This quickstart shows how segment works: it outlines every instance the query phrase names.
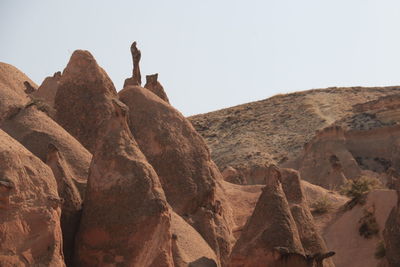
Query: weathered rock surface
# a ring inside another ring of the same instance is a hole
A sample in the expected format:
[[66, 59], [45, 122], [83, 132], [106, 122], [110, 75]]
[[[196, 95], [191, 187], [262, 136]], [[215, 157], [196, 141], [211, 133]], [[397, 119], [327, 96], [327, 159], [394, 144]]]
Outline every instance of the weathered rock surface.
[[144, 154], [156, 171], [160, 179], [168, 201], [176, 212], [192, 225], [204, 238], [222, 261], [229, 255], [232, 237], [230, 227], [229, 208], [226, 203], [223, 195], [218, 195], [219, 182], [222, 178], [215, 164], [211, 161], [210, 154], [203, 140], [188, 121], [174, 108], [148, 90], [137, 86], [128, 86], [119, 92], [120, 100], [129, 107], [129, 121], [130, 129]]
[[0, 241], [0, 260], [1, 266], [65, 266], [62, 251], [62, 237], [60, 225], [60, 207], [61, 201], [57, 192], [57, 184], [50, 168], [8, 135], [0, 129]]
[[[306, 197], [303, 190], [299, 173], [297, 171], [290, 169], [276, 169], [271, 167], [272, 171], [276, 172], [282, 183], [282, 187], [290, 207], [291, 212], [296, 225], [303, 248], [306, 255], [310, 255], [325, 254], [329, 252], [324, 240], [318, 231], [306, 200]], [[334, 266], [331, 259], [327, 259], [323, 262], [323, 266]]]
[[30, 100], [28, 96], [25, 92], [25, 87], [24, 82], [28, 81], [31, 85], [36, 86], [36, 84], [32, 81], [23, 73], [15, 67], [11, 65], [4, 63], [0, 62], [0, 123], [6, 118], [16, 113], [22, 107], [27, 104]]
[[315, 138], [305, 146], [303, 154], [300, 160], [299, 171], [303, 179], [317, 185], [327, 188], [338, 188], [342, 185], [349, 179], [353, 179], [358, 178], [361, 173], [361, 171], [356, 161], [353, 156], [346, 147], [346, 140], [344, 130], [337, 126], [335, 127], [329, 127], [317, 133]]
[[89, 167], [92, 155], [73, 137], [43, 112], [39, 110], [37, 106], [33, 105], [22, 109], [14, 116], [4, 121], [0, 126], [5, 131], [30, 151], [44, 162], [46, 162], [49, 144], [56, 146], [69, 168], [71, 176], [81, 195], [84, 196]]
[[105, 101], [106, 98], [117, 97], [117, 93], [111, 80], [106, 73], [97, 63], [91, 54], [88, 51], [78, 50], [73, 53], [67, 66], [63, 71], [55, 99], [55, 105], [56, 113], [55, 118], [58, 123], [73, 136], [89, 151], [93, 154], [97, 142], [101, 134], [100, 127], [103, 123], [113, 111], [113, 108], [109, 101]]
[[167, 95], [164, 90], [163, 86], [158, 81], [158, 74], [154, 74], [150, 75], [147, 75], [146, 78], [146, 83], [144, 87], [147, 89], [148, 89], [156, 95], [168, 103], [169, 103], [169, 100]]
[[133, 42], [130, 49], [132, 57], [133, 65], [132, 77], [129, 78], [125, 80], [124, 85], [124, 87], [129, 86], [127, 85], [139, 86], [142, 84], [141, 79], [140, 65], [139, 65], [141, 57], [141, 52], [137, 47], [137, 43], [135, 42]]
[[178, 215], [174, 212], [172, 212], [171, 221], [172, 243], [174, 262], [176, 267], [190, 266], [194, 266], [217, 267], [219, 262], [218, 258], [215, 253], [197, 231]]
[[[350, 210], [346, 211], [338, 211], [323, 231], [323, 236], [330, 249], [336, 252], [336, 256], [332, 258], [336, 267], [346, 267], [350, 265], [356, 267], [367, 266], [377, 266], [379, 262], [374, 256], [378, 243], [382, 237], [382, 232], [385, 226], [386, 221], [392, 208], [396, 205], [396, 195], [395, 190], [377, 190], [370, 192], [364, 205], [357, 205]], [[372, 213], [378, 226], [379, 232], [369, 238], [362, 237], [359, 232], [360, 226], [360, 220], [364, 215], [366, 210]]]
[[74, 182], [74, 173], [70, 168], [63, 156], [59, 151], [57, 147], [49, 143], [46, 163], [51, 169], [57, 182], [58, 193], [63, 201], [61, 207], [61, 226], [63, 237], [63, 249], [65, 261], [68, 266], [72, 266], [75, 236], [77, 232], [79, 224], [82, 207], [82, 198]]
[[397, 205], [392, 209], [388, 218], [385, 224], [384, 234], [384, 240], [386, 255], [386, 259], [390, 267], [400, 266], [400, 180], [396, 180], [397, 194]]
[[56, 95], [57, 93], [61, 78], [61, 72], [57, 72], [52, 76], [46, 77], [44, 81], [42, 83], [37, 90], [37, 91], [33, 92], [31, 96], [34, 98], [40, 99], [46, 103], [52, 108], [54, 108], [54, 104]]
[[85, 201], [79, 231], [77, 237], [75, 254], [76, 266], [95, 266], [114, 265], [135, 266], [173, 266], [173, 261], [171, 249], [171, 225], [170, 211], [156, 173], [138, 147], [128, 128], [127, 121], [127, 107], [115, 98], [110, 97], [106, 100], [112, 104], [112, 109], [99, 128], [101, 136], [97, 139], [97, 143], [90, 170]]
[[289, 204], [286, 199], [282, 186], [277, 176], [271, 176], [268, 180], [258, 201], [252, 216], [248, 220], [239, 239], [234, 246], [231, 256], [229, 266], [307, 266], [304, 252], [297, 229], [296, 224], [291, 214]]

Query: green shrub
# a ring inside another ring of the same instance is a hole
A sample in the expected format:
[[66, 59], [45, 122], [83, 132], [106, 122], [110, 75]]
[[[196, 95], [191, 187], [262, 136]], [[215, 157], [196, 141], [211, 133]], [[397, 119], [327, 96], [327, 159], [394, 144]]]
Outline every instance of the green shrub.
[[375, 218], [374, 214], [375, 213], [364, 209], [364, 213], [363, 217], [360, 218], [359, 223], [360, 225], [359, 230], [359, 234], [365, 238], [370, 238], [374, 235], [377, 235], [379, 232], [379, 227]]
[[346, 184], [343, 185], [340, 189], [340, 193], [347, 196], [351, 198], [350, 202], [346, 204], [347, 208], [351, 208], [355, 206], [357, 204], [364, 204], [365, 202], [366, 196], [371, 190], [375, 189], [382, 188], [382, 184], [379, 180], [375, 178], [362, 177], [354, 180], [348, 180]]
[[311, 205], [312, 211], [312, 213], [317, 214], [323, 214], [327, 212], [332, 208], [332, 204], [331, 202], [326, 195], [324, 195], [318, 199]]
[[377, 245], [374, 256], [375, 256], [376, 259], [381, 259], [385, 257], [386, 255], [386, 250], [385, 245], [383, 241], [384, 240], [380, 240]]

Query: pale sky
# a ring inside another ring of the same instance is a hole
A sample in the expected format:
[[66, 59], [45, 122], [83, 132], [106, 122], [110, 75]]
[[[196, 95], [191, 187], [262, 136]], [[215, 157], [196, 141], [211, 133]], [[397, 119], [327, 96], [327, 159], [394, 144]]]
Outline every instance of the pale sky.
[[113, 80], [117, 90], [121, 89], [124, 79], [131, 75], [132, 66], [129, 48], [132, 41], [136, 40], [142, 53], [141, 67], [143, 76], [157, 72], [162, 83], [173, 105], [186, 115], [198, 114], [269, 97], [281, 93], [334, 86], [373, 86], [400, 85], [400, 0], [263, 0], [258, 1], [210, 0], [195, 1], [191, 0], [102, 1], [88, 0], [83, 1], [35, 0], [0, 0], [0, 61], [15, 65], [39, 85], [46, 77], [64, 69], [72, 52], [77, 49], [89, 50]]

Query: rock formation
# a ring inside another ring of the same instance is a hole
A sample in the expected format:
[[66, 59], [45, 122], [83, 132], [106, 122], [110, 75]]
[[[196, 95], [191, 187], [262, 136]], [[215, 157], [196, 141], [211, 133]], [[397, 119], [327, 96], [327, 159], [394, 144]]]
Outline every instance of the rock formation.
[[62, 251], [62, 238], [60, 224], [60, 208], [61, 200], [57, 192], [57, 184], [50, 168], [8, 135], [0, 129], [0, 241], [0, 258], [1, 266], [65, 266]]
[[[300, 175], [297, 171], [290, 169], [278, 169], [270, 166], [271, 175], [277, 175], [282, 183], [283, 190], [288, 201], [293, 218], [296, 224], [300, 239], [306, 255], [324, 255], [329, 253], [324, 240], [318, 232], [312, 215], [309, 209], [301, 183]], [[330, 266], [334, 266], [331, 259], [327, 259], [322, 263], [321, 261], [319, 264], [327, 267]]]
[[125, 80], [124, 85], [124, 87], [130, 85], [136, 86], [140, 86], [142, 82], [141, 81], [140, 65], [139, 65], [141, 57], [141, 52], [137, 47], [137, 46], [136, 42], [133, 42], [130, 49], [132, 57], [133, 65], [132, 77]]
[[5, 63], [0, 62], [0, 123], [6, 118], [12, 116], [17, 113], [19, 109], [28, 103], [30, 99], [29, 99], [28, 95], [24, 92], [26, 88], [25, 87], [24, 82], [28, 81], [31, 85], [36, 86], [26, 75], [19, 70], [13, 66]]
[[295, 222], [291, 214], [289, 204], [286, 199], [282, 186], [277, 176], [270, 176], [267, 183], [258, 201], [252, 216], [249, 219], [239, 239], [234, 246], [231, 256], [229, 266], [307, 266], [304, 250], [302, 246]]
[[57, 72], [52, 76], [46, 77], [44, 81], [42, 83], [37, 90], [37, 91], [33, 92], [32, 97], [35, 98], [40, 99], [46, 103], [52, 108], [54, 108], [54, 104], [56, 95], [57, 93], [61, 78], [61, 72]]
[[75, 236], [77, 232], [79, 224], [82, 206], [82, 201], [81, 196], [74, 182], [74, 172], [70, 169], [69, 165], [65, 160], [63, 156], [54, 144], [49, 144], [47, 157], [46, 159], [46, 163], [51, 169], [57, 182], [58, 193], [63, 201], [61, 207], [61, 226], [63, 237], [63, 249], [65, 261], [68, 266], [72, 266]]
[[385, 224], [384, 236], [384, 240], [385, 248], [386, 254], [385, 252], [386, 259], [390, 267], [400, 266], [400, 180], [396, 180], [397, 194], [397, 206], [392, 209], [388, 218]]
[[172, 212], [171, 221], [172, 243], [174, 261], [175, 267], [182, 266], [204, 266], [217, 267], [219, 261], [215, 253], [197, 231], [178, 215], [174, 212]]
[[356, 161], [353, 156], [346, 147], [346, 139], [344, 135], [344, 131], [341, 127], [338, 126], [334, 127], [329, 127], [317, 133], [315, 138], [306, 145], [304, 149], [303, 155], [300, 160], [299, 171], [303, 179], [317, 185], [327, 188], [337, 188], [345, 183], [347, 179], [353, 179], [358, 178], [361, 173], [361, 171]]
[[228, 214], [230, 208], [226, 206], [223, 196], [217, 196], [218, 181], [223, 179], [211, 159], [209, 152], [203, 140], [196, 132], [191, 125], [180, 113], [167, 103], [146, 89], [136, 86], [128, 86], [119, 92], [120, 99], [129, 107], [129, 121], [130, 129], [144, 154], [155, 169], [163, 186], [168, 201], [176, 212], [191, 224], [203, 237], [214, 250], [219, 257], [226, 258], [230, 250], [231, 235]]
[[0, 126], [5, 131], [30, 151], [44, 162], [46, 162], [49, 144], [56, 146], [69, 168], [72, 178], [80, 193], [83, 197], [85, 190], [86, 182], [88, 175], [89, 166], [92, 155], [73, 137], [43, 112], [39, 110], [35, 104], [22, 109], [11, 118], [4, 121]]
[[98, 66], [96, 61], [88, 51], [78, 50], [73, 53], [67, 66], [63, 71], [58, 89], [55, 97], [56, 121], [82, 144], [88, 150], [93, 153], [100, 134], [100, 127], [103, 122], [113, 110], [112, 105], [104, 98], [118, 97], [113, 83], [104, 70]]
[[173, 266], [173, 262], [171, 248], [170, 211], [156, 173], [139, 149], [129, 130], [126, 119], [128, 110], [126, 106], [113, 97], [105, 100], [110, 102], [113, 108], [103, 122], [99, 128], [101, 136], [98, 137], [91, 165], [82, 217], [76, 243], [75, 256], [76, 266], [96, 266], [113, 265], [140, 266]]
[[146, 76], [146, 83], [144, 87], [147, 89], [148, 89], [156, 95], [168, 103], [169, 103], [169, 100], [167, 95], [164, 90], [163, 86], [158, 82], [158, 74], [156, 73], [157, 74], [147, 75]]

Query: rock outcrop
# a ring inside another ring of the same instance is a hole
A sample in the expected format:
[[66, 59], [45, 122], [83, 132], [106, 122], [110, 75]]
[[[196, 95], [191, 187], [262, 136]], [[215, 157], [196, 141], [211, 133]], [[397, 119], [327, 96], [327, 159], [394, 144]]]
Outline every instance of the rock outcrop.
[[56, 113], [55, 118], [58, 123], [73, 136], [88, 150], [92, 153], [95, 151], [95, 147], [101, 134], [100, 127], [109, 114], [113, 112], [113, 108], [109, 101], [105, 101], [105, 98], [117, 97], [117, 93], [111, 80], [106, 73], [97, 63], [91, 54], [88, 51], [78, 50], [73, 53], [67, 66], [63, 71], [55, 99], [55, 105]]
[[349, 179], [353, 179], [358, 178], [361, 173], [361, 171], [356, 161], [353, 156], [346, 147], [345, 131], [340, 126], [335, 126], [326, 128], [318, 132], [313, 140], [305, 146], [303, 154], [300, 160], [299, 172], [300, 172], [303, 179], [317, 185], [327, 188], [337, 188], [344, 184]]
[[258, 201], [252, 216], [249, 219], [239, 239], [236, 243], [231, 254], [229, 266], [307, 266], [305, 255], [297, 229], [296, 224], [291, 214], [289, 204], [286, 199], [282, 186], [277, 176], [270, 176]]
[[28, 81], [30, 85], [37, 86], [27, 76], [15, 67], [11, 65], [4, 63], [0, 62], [0, 123], [6, 118], [12, 116], [19, 111], [19, 109], [28, 103], [30, 99], [25, 92], [26, 86], [23, 84]]
[[127, 123], [127, 107], [116, 99], [110, 97], [105, 100], [112, 104], [112, 109], [102, 123], [91, 165], [83, 211], [79, 231], [76, 242], [75, 256], [76, 266], [97, 266], [112, 265], [139, 266], [173, 266], [173, 261], [171, 248], [170, 211], [157, 175], [140, 150], [129, 130]]
[[171, 221], [172, 243], [172, 247], [173, 253], [174, 263], [176, 267], [196, 266], [217, 267], [219, 262], [218, 258], [215, 253], [197, 231], [178, 215], [174, 212], [172, 212]]
[[148, 90], [137, 86], [128, 86], [119, 92], [120, 99], [129, 107], [129, 121], [130, 129], [144, 154], [156, 171], [160, 179], [168, 201], [176, 212], [192, 225], [203, 237], [214, 250], [219, 257], [226, 258], [230, 250], [231, 235], [228, 214], [228, 209], [222, 196], [217, 195], [218, 180], [223, 180], [216, 166], [211, 160], [209, 152], [203, 140], [184, 117], [171, 106]]
[[396, 180], [397, 194], [397, 205], [392, 209], [388, 218], [385, 224], [385, 229], [383, 235], [384, 236], [385, 252], [386, 259], [390, 267], [400, 266], [400, 180]]
[[65, 266], [62, 251], [62, 237], [60, 225], [60, 208], [61, 200], [57, 192], [57, 184], [50, 168], [21, 145], [0, 129], [0, 241], [0, 258], [1, 266]]
[[77, 187], [82, 197], [84, 196], [89, 167], [92, 155], [73, 137], [43, 112], [38, 109], [37, 105], [32, 105], [22, 109], [11, 118], [4, 121], [0, 126], [5, 131], [30, 151], [44, 162], [46, 162], [49, 144], [54, 145], [58, 149], [69, 169], [71, 174], [71, 178]]
[[[346, 267], [350, 265], [356, 267], [377, 267], [380, 260], [376, 259], [374, 255], [379, 242], [381, 240], [383, 231], [390, 212], [396, 203], [396, 195], [394, 190], [384, 190], [376, 190], [369, 193], [365, 205], [357, 205], [350, 210], [340, 210], [332, 217], [331, 221], [326, 223], [326, 227], [322, 230], [324, 238], [330, 249], [336, 252], [336, 256], [332, 258], [336, 267]], [[366, 238], [360, 234], [361, 221], [366, 212], [370, 212], [371, 215], [376, 222], [378, 232]]]
[[34, 98], [40, 99], [46, 103], [52, 108], [54, 108], [54, 104], [56, 95], [57, 93], [61, 78], [61, 72], [57, 72], [52, 76], [46, 77], [44, 81], [42, 83], [37, 90], [37, 91], [33, 92], [31, 96]]
[[124, 85], [124, 87], [129, 86], [127, 85], [139, 86], [142, 84], [141, 79], [140, 65], [139, 65], [141, 57], [141, 52], [137, 47], [137, 43], [135, 42], [133, 42], [130, 49], [132, 57], [133, 65], [132, 77], [129, 78], [125, 80]]
[[168, 103], [169, 103], [169, 100], [167, 95], [164, 90], [163, 86], [158, 81], [158, 73], [150, 75], [146, 75], [146, 83], [144, 87], [147, 89], [148, 89], [156, 95]]
[[63, 249], [66, 266], [72, 266], [73, 262], [73, 256], [75, 236], [77, 232], [79, 224], [82, 207], [82, 201], [81, 196], [74, 182], [74, 173], [70, 168], [68, 164], [56, 146], [49, 144], [47, 157], [46, 159], [46, 163], [51, 169], [57, 182], [58, 193], [62, 200], [61, 211], [61, 226], [63, 237]]

